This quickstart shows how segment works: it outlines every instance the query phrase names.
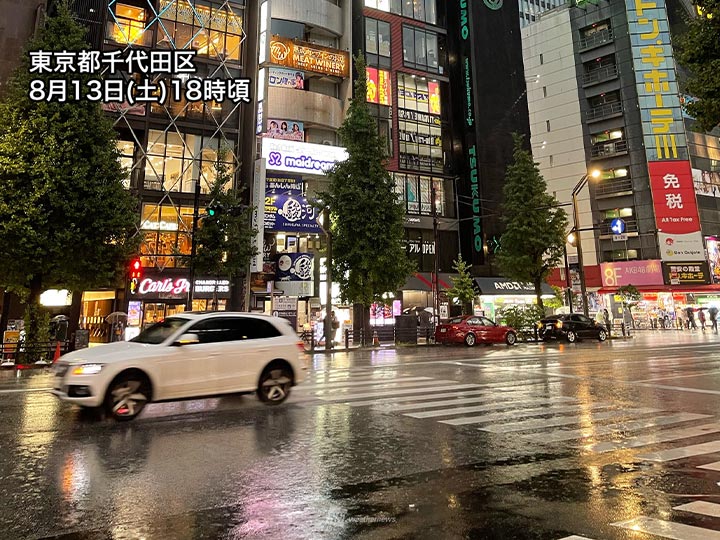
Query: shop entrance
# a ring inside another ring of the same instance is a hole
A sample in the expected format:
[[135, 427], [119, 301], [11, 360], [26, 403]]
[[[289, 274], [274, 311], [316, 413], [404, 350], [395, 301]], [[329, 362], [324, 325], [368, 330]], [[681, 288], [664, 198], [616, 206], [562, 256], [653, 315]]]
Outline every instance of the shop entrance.
[[185, 311], [185, 303], [154, 303], [146, 302], [143, 306], [143, 329], [155, 323], [163, 320], [168, 317]]

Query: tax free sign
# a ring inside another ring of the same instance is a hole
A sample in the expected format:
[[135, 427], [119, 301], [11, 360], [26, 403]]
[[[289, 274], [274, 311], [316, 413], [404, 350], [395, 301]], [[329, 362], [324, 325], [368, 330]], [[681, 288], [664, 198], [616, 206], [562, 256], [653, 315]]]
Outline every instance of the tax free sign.
[[281, 171], [302, 174], [324, 175], [335, 163], [345, 161], [348, 157], [347, 151], [341, 147], [269, 138], [263, 138], [262, 145], [262, 157], [266, 159], [266, 170], [271, 171]]

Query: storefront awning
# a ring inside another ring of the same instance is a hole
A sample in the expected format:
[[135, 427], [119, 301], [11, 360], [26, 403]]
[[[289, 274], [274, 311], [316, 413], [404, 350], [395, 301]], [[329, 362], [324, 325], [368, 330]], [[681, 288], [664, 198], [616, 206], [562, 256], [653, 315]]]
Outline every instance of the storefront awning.
[[[714, 284], [710, 285], [701, 285], [697, 286], [687, 285], [654, 285], [636, 286], [639, 293], [657, 293], [661, 292], [674, 293], [697, 294], [720, 294], [720, 284]], [[616, 294], [620, 287], [603, 287], [597, 292], [600, 294]]]
[[[479, 295], [501, 295], [505, 296], [520, 295], [530, 295], [535, 296], [535, 291], [533, 283], [512, 281], [508, 279], [499, 277], [477, 277], [474, 282], [480, 291]], [[548, 284], [544, 283], [541, 286], [541, 294], [554, 296], [554, 291]]]
[[[433, 280], [432, 273], [419, 272], [408, 278], [400, 290], [431, 292]], [[457, 276], [457, 274], [446, 273], [438, 273], [438, 286], [441, 291], [452, 287], [453, 283], [452, 278]]]

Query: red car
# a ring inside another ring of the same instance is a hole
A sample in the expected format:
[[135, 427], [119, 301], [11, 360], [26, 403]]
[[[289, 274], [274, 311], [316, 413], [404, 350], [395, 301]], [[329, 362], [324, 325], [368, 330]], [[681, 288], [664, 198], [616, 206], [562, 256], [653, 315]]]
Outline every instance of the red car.
[[474, 346], [477, 342], [488, 343], [505, 343], [513, 346], [517, 341], [517, 334], [513, 328], [506, 326], [501, 326], [486, 317], [478, 316], [462, 316], [450, 320], [437, 326], [435, 333], [435, 341], [442, 344], [451, 343], [464, 343], [468, 346]]

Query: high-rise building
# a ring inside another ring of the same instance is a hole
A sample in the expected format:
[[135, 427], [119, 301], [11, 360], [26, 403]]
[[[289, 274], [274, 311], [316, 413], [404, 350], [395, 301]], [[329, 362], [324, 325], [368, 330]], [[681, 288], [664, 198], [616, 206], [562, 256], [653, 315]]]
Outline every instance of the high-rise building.
[[565, 4], [565, 0], [518, 0], [520, 26], [524, 27], [536, 21], [542, 13]]
[[[682, 109], [678, 72], [669, 35], [685, 5], [657, 0], [637, 4], [614, 1], [561, 7], [541, 15], [538, 21], [523, 29], [523, 49], [526, 77], [537, 80], [528, 90], [533, 152], [550, 189], [572, 216], [572, 193], [585, 173], [596, 170], [600, 176], [577, 194], [577, 232], [581, 236], [585, 276], [591, 311], [607, 308], [618, 318], [621, 310], [613, 295], [621, 286], [634, 285], [645, 295], [638, 309], [638, 317], [651, 321], [661, 312], [673, 314], [677, 307], [715, 302], [712, 293], [718, 289], [718, 218], [717, 182], [720, 152], [719, 139], [692, 130], [693, 122]], [[574, 245], [567, 244], [570, 260], [568, 281], [562, 268], [554, 276], [555, 283], [579, 291], [579, 270]], [[576, 294], [575, 309], [582, 306]]]

